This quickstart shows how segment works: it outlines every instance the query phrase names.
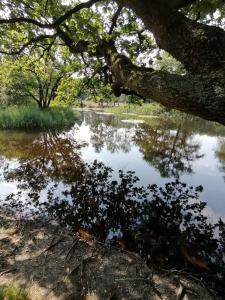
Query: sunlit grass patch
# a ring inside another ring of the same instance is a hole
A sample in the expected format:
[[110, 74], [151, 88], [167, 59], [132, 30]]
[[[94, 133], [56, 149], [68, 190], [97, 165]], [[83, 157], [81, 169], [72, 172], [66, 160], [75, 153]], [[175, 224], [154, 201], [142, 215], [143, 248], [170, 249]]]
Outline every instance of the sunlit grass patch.
[[38, 108], [34, 107], [10, 107], [0, 110], [0, 129], [39, 129], [58, 128], [67, 127], [73, 124], [76, 119], [74, 111], [69, 108], [65, 107], [59, 107], [49, 108], [42, 110]]
[[139, 105], [135, 104], [119, 106], [115, 107], [110, 107], [105, 109], [105, 111], [115, 113], [119, 113], [117, 114], [124, 113], [130, 113], [142, 115], [152, 115], [156, 116], [174, 114], [174, 110], [172, 110], [168, 109], [157, 103], [144, 103], [146, 104]]
[[28, 294], [26, 290], [23, 288], [18, 287], [14, 285], [8, 285], [10, 286], [4, 285], [0, 285], [0, 300], [29, 300]]

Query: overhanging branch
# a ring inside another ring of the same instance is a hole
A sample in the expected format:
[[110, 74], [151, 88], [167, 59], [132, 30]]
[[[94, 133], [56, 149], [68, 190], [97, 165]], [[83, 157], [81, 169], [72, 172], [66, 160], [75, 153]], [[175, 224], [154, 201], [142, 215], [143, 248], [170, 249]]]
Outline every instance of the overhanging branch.
[[35, 25], [39, 27], [40, 28], [49, 28], [49, 29], [53, 28], [52, 25], [53, 24], [43, 23], [42, 23], [34, 19], [23, 17], [17, 17], [19, 18], [2, 19], [0, 19], [0, 24], [9, 24], [22, 23], [26, 23]]
[[138, 97], [139, 98], [145, 101], [146, 101], [146, 98], [143, 96], [139, 94], [135, 91], [130, 90], [125, 88], [121, 88], [120, 90], [121, 94], [129, 95]]
[[56, 34], [52, 35], [40, 35], [36, 37], [30, 39], [29, 41], [22, 45], [20, 49], [13, 51], [9, 52], [1, 50], [0, 49], [0, 53], [10, 55], [19, 55], [29, 46], [36, 43], [44, 40], [50, 38], [54, 38], [58, 35]]
[[53, 28], [55, 28], [57, 27], [74, 14], [85, 8], [89, 8], [94, 4], [102, 0], [89, 0], [89, 1], [82, 3], [79, 4], [72, 9], [68, 11], [63, 15], [60, 17], [52, 24]]
[[79, 4], [65, 13], [65, 14], [61, 16], [52, 23], [43, 23], [31, 18], [24, 17], [20, 17], [5, 19], [0, 19], [0, 24], [6, 24], [25, 23], [32, 24], [38, 26], [39, 28], [54, 29], [57, 27], [69, 18], [74, 14], [79, 12], [81, 10], [87, 8], [89, 8], [94, 4], [102, 0], [89, 0], [89, 1], [82, 3]]
[[225, 75], [225, 71], [218, 73], [218, 78], [215, 78], [216, 75], [197, 74], [179, 75], [161, 71], [157, 71], [150, 68], [144, 68], [134, 65], [126, 56], [119, 54], [113, 44], [105, 42], [101, 44], [102, 53], [113, 76], [117, 89], [121, 91], [124, 89], [131, 91], [135, 91], [138, 95], [146, 99], [155, 101], [169, 108], [171, 108], [202, 117], [206, 119], [216, 121], [225, 124], [225, 84], [224, 79]]

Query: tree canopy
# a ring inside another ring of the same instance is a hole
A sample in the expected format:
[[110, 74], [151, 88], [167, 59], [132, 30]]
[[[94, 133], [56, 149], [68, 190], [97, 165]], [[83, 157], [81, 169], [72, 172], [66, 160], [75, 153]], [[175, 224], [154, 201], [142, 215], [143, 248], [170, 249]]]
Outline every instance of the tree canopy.
[[116, 0], [90, 0], [86, 2], [75, 0], [46, 0], [34, 1], [2, 0], [0, 6], [0, 54], [19, 55], [32, 55], [32, 51], [40, 51], [45, 54], [51, 52], [52, 48], [63, 50], [56, 50], [55, 57], [59, 51], [67, 52], [66, 58], [75, 64], [74, 71], [78, 76], [85, 77], [88, 84], [94, 79], [100, 80], [111, 87], [115, 95], [119, 97], [122, 93], [138, 96], [146, 101], [153, 100], [171, 108], [183, 111], [225, 124], [225, 72], [224, 68], [225, 56], [225, 34], [224, 27], [225, 3], [221, 0]]

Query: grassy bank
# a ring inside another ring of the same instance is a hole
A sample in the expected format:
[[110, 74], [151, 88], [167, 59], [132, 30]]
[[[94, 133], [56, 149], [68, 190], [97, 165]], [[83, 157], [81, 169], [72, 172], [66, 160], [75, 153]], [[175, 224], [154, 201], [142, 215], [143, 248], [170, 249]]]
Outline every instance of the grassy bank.
[[106, 113], [107, 112], [109, 112], [117, 114], [126, 113], [142, 115], [164, 116], [169, 116], [173, 115], [173, 116], [178, 114], [178, 112], [166, 108], [159, 104], [155, 103], [145, 103], [147, 104], [139, 105], [133, 105], [135, 104], [129, 105], [120, 106], [105, 108]]
[[75, 120], [75, 115], [74, 111], [68, 108], [63, 107], [59, 107], [49, 108], [42, 110], [38, 108], [34, 107], [10, 107], [0, 110], [0, 129], [39, 129], [60, 128], [67, 127], [73, 124]]

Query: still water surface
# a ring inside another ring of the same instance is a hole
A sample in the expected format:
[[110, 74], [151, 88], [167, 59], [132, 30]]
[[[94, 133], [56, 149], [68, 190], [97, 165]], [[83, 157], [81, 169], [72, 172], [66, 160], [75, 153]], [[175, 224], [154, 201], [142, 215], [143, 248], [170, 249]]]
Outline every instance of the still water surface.
[[[69, 226], [73, 232], [88, 240], [90, 235], [98, 240], [140, 254], [147, 263], [164, 269], [177, 268], [182, 270], [188, 266], [190, 271], [206, 281], [206, 285], [224, 296], [225, 262], [225, 223], [218, 218], [225, 218], [225, 127], [187, 116], [177, 122], [154, 118], [147, 118], [142, 122], [129, 119], [128, 115], [119, 117], [84, 111], [72, 129], [62, 132], [51, 132], [33, 133], [5, 131], [0, 132], [0, 202], [17, 211], [18, 215], [27, 217], [27, 213], [36, 213], [43, 218], [49, 216], [59, 221], [62, 225]], [[201, 188], [196, 190], [190, 186], [202, 185], [205, 190], [201, 193]], [[199, 201], [198, 195], [207, 205]], [[150, 184], [147, 188], [141, 187]]]
[[[154, 183], [160, 186], [167, 182], [177, 179], [193, 186], [202, 185], [204, 189], [200, 196], [203, 201], [207, 202], [209, 215], [225, 218], [225, 128], [203, 120], [188, 117], [175, 122], [158, 119], [145, 119], [144, 123], [136, 122], [124, 115], [120, 117], [91, 112], [83, 112], [73, 128], [63, 133], [52, 132], [42, 133], [0, 132], [0, 158], [1, 166], [0, 199], [4, 199], [8, 194], [17, 192], [16, 184], [21, 180], [26, 180], [22, 174], [9, 179], [6, 175], [8, 171], [23, 166], [27, 163], [32, 164], [34, 169], [32, 177], [37, 184], [44, 184], [38, 180], [43, 172], [47, 172], [48, 178], [48, 186], [57, 181], [59, 185], [58, 194], [67, 183], [67, 166], [73, 166], [78, 171], [80, 162], [92, 163], [95, 159], [114, 169], [114, 176], [117, 177], [118, 170], [128, 171], [133, 170], [140, 179], [140, 184], [145, 185]], [[48, 190], [44, 189], [40, 193], [44, 197]]]

